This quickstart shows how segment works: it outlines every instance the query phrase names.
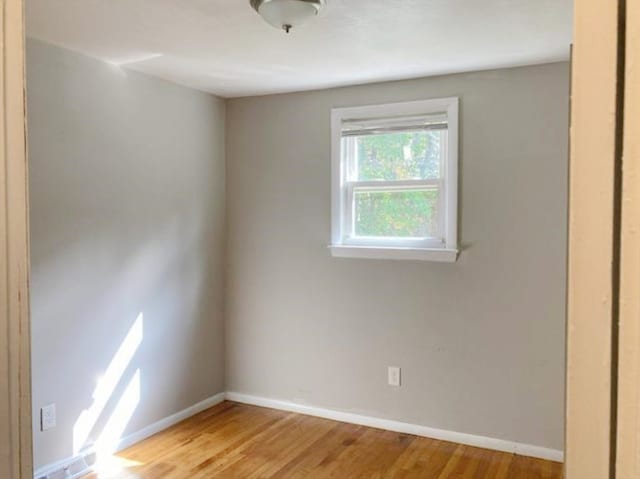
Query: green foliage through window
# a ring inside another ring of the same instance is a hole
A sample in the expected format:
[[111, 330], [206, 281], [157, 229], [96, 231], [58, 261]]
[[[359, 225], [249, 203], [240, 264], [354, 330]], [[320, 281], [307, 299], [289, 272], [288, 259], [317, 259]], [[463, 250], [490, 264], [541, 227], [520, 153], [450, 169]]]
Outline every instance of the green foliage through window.
[[420, 131], [414, 132], [387, 133], [375, 135], [355, 137], [357, 148], [357, 174], [356, 181], [384, 180], [436, 179], [440, 177], [442, 131]]
[[367, 192], [355, 192], [355, 235], [360, 236], [409, 237], [434, 237], [438, 230], [438, 219], [437, 215], [439, 195], [436, 189], [428, 190]]

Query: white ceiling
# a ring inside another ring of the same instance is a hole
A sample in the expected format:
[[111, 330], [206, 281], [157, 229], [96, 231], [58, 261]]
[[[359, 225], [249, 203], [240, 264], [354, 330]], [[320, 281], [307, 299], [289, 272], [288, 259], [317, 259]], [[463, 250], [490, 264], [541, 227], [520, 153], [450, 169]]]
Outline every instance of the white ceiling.
[[287, 35], [267, 25], [251, 8], [248, 0], [27, 0], [27, 31], [30, 36], [133, 69], [226, 97], [232, 97], [301, 90], [423, 76], [567, 60], [572, 34], [572, 0], [328, 0], [326, 8], [318, 18]]

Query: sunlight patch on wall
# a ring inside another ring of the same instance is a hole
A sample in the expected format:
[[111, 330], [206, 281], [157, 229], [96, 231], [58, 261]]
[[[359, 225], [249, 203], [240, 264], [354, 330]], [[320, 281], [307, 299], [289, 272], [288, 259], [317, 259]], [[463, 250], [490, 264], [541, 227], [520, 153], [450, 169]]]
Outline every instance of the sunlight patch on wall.
[[[74, 455], [79, 453], [87, 441], [91, 433], [118, 384], [143, 340], [143, 314], [140, 313], [113, 358], [104, 374], [100, 379], [92, 395], [93, 401], [92, 405], [81, 413], [73, 428], [73, 449]], [[137, 371], [138, 383], [139, 390], [139, 371]], [[127, 388], [131, 386], [131, 382]]]
[[140, 401], [140, 370], [138, 369], [134, 374], [126, 389], [119, 400], [117, 406], [107, 422], [95, 444], [96, 456], [96, 468], [102, 472], [117, 467], [122, 467], [121, 461], [116, 457], [113, 456], [117, 450], [124, 431], [135, 411]]

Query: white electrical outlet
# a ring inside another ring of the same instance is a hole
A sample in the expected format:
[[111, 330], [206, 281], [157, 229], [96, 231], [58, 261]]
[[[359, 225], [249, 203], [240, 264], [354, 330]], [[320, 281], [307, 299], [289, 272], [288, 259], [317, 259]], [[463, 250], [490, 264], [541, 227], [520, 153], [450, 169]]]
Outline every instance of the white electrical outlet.
[[55, 404], [51, 404], [41, 408], [41, 431], [45, 431], [54, 428], [56, 425], [56, 408]]
[[390, 366], [389, 368], [388, 366], [388, 384], [391, 386], [399, 387], [401, 384], [401, 368], [399, 367], [394, 367]]

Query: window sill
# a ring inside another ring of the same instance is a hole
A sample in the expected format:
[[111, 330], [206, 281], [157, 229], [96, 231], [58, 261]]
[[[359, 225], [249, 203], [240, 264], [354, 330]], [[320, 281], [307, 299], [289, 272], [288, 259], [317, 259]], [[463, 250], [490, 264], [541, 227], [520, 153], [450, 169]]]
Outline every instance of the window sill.
[[452, 263], [457, 261], [458, 249], [430, 248], [413, 248], [366, 246], [336, 245], [329, 246], [333, 257], [350, 258], [383, 259], [406, 260], [415, 260]]

